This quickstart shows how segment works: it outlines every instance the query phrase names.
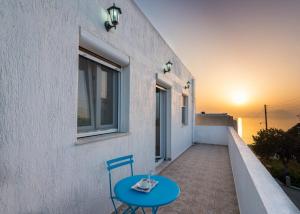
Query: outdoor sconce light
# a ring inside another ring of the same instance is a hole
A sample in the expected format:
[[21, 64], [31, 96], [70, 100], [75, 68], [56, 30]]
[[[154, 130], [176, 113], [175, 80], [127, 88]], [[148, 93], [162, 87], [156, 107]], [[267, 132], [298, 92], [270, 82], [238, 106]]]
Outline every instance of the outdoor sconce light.
[[112, 5], [114, 6], [112, 6], [107, 9], [110, 19], [110, 21], [106, 21], [105, 23], [105, 27], [108, 32], [111, 28], [115, 28], [116, 29], [117, 24], [118, 26], [119, 20], [119, 15], [123, 13], [122, 12], [120, 8], [115, 6], [115, 4]]
[[189, 89], [191, 84], [189, 80], [186, 84], [187, 85], [183, 88], [188, 89]]
[[164, 73], [170, 72], [171, 70], [171, 68], [173, 64], [173, 63], [169, 61], [165, 64]]

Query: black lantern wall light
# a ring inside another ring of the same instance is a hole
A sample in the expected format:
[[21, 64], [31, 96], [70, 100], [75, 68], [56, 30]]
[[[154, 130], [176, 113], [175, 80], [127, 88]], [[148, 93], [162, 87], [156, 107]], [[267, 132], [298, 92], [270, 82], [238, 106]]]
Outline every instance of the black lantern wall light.
[[189, 80], [186, 84], [187, 85], [183, 88], [188, 89], [189, 89], [191, 84]]
[[165, 64], [164, 73], [170, 72], [173, 64], [173, 63], [169, 61]]
[[110, 21], [106, 21], [104, 24], [107, 31], [108, 31], [112, 28], [115, 28], [116, 29], [117, 24], [118, 26], [119, 20], [119, 15], [123, 13], [122, 12], [120, 8], [115, 6], [115, 4], [112, 5], [114, 6], [109, 7], [107, 10], [109, 15]]

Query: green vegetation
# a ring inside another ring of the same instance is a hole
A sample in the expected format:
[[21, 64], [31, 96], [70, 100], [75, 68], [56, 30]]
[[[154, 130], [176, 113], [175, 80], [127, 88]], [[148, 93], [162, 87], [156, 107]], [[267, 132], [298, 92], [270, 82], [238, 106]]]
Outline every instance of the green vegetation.
[[250, 145], [250, 147], [273, 176], [278, 179], [285, 183], [286, 176], [290, 176], [291, 180], [291, 184], [295, 186], [300, 187], [300, 160], [299, 156], [300, 152], [300, 144], [299, 135], [294, 133], [291, 129], [286, 132], [280, 129], [271, 128], [266, 130], [264, 129], [259, 131], [256, 136], [253, 136], [254, 144]]
[[[268, 170], [272, 175], [273, 177], [278, 179], [282, 182], [285, 183], [285, 168], [283, 164], [280, 160], [272, 159], [261, 159], [261, 161]], [[300, 163], [294, 160], [293, 160], [288, 163], [288, 173], [291, 179], [291, 183], [293, 186], [300, 187]]]

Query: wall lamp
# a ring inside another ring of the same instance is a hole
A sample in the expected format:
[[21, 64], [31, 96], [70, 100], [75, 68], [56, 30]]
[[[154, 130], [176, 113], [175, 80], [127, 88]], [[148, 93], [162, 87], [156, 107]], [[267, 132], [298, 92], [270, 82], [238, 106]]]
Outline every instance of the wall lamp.
[[119, 20], [119, 15], [123, 13], [122, 12], [120, 8], [115, 6], [115, 4], [112, 5], [114, 6], [112, 6], [107, 9], [110, 19], [110, 21], [106, 21], [104, 25], [105, 25], [106, 30], [108, 31], [112, 28], [115, 28], [116, 29], [117, 24], [118, 26]]
[[189, 89], [191, 84], [189, 80], [186, 84], [187, 85], [183, 88], [188, 89]]
[[169, 61], [165, 64], [164, 73], [170, 72], [173, 64], [171, 61]]

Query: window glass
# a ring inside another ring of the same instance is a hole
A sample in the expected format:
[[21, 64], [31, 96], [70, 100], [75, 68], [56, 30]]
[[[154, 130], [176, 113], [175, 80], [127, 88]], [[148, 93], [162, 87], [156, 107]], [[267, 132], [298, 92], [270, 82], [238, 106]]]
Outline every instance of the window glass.
[[102, 65], [97, 62], [93, 61], [82, 56], [79, 56], [78, 100], [78, 113], [77, 120], [78, 132], [80, 133], [93, 131], [101, 134], [101, 132], [108, 130], [116, 131], [118, 127], [118, 80], [119, 72], [107, 67]]
[[115, 126], [114, 115], [116, 115], [116, 111], [117, 101], [116, 96], [117, 98], [117, 90], [118, 90], [116, 77], [117, 73], [117, 72], [103, 66], [102, 65], [101, 78], [101, 125], [111, 125]]
[[91, 111], [90, 107], [89, 86], [89, 80], [88, 75], [89, 77], [87, 60], [83, 58], [80, 58], [79, 62], [79, 66], [78, 87], [78, 112], [77, 125], [80, 126], [91, 126]]
[[182, 124], [187, 125], [188, 123], [188, 96], [182, 95]]
[[101, 76], [101, 99], [107, 99], [107, 85], [108, 87], [107, 80], [108, 82], [107, 75], [108, 77], [107, 71], [102, 71]]

